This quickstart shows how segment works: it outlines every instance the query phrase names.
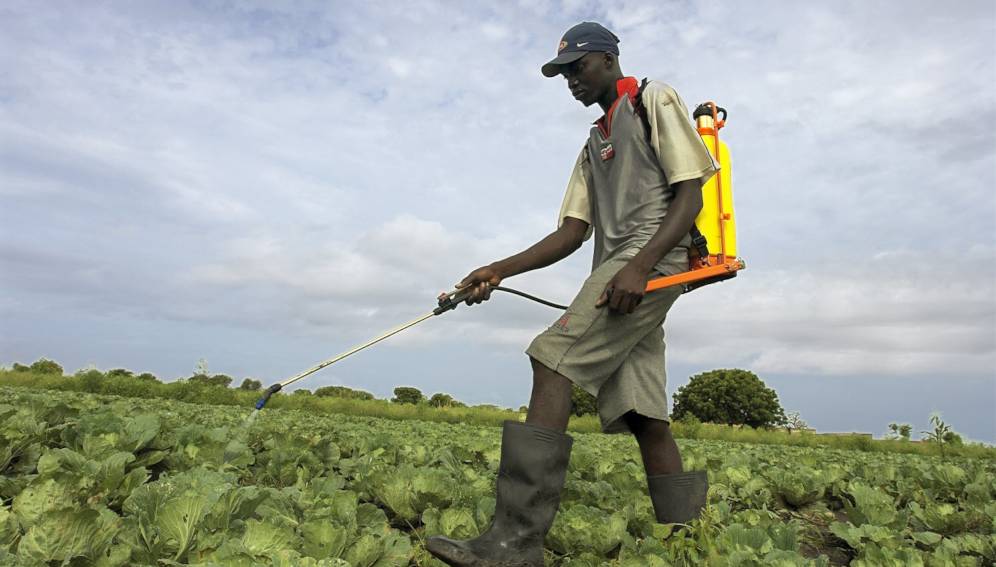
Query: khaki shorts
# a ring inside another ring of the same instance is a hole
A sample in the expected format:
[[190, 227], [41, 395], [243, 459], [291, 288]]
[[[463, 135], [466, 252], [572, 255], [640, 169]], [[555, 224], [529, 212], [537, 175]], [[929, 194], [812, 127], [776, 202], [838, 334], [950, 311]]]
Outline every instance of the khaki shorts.
[[526, 351], [530, 357], [567, 378], [596, 397], [603, 431], [607, 433], [628, 433], [629, 428], [621, 417], [631, 410], [650, 418], [669, 420], [666, 391], [665, 348], [663, 324], [670, 307], [681, 293], [681, 286], [673, 286], [648, 293], [632, 314], [614, 314], [608, 307], [596, 308], [595, 303], [609, 281], [630, 259], [626, 257], [606, 261], [590, 275], [567, 310], [553, 325], [535, 338]]

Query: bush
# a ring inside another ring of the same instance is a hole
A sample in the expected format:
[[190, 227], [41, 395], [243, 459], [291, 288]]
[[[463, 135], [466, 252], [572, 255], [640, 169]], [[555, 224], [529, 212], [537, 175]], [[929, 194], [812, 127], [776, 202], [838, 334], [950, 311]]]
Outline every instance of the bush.
[[597, 415], [598, 413], [596, 398], [585, 390], [572, 383], [571, 402], [572, 412], [574, 416], [593, 415]]
[[[45, 358], [41, 358], [28, 367], [28, 370], [40, 374], [51, 374], [61, 376], [65, 373], [63, 367], [54, 361]], [[15, 363], [15, 370], [18, 370], [18, 365]]]
[[398, 387], [394, 389], [394, 397], [390, 401], [394, 403], [411, 404], [418, 404], [424, 402], [425, 398], [421, 391], [416, 388], [410, 387]]
[[219, 386], [225, 388], [229, 386], [233, 379], [225, 374], [218, 374], [211, 376], [204, 374], [195, 374], [188, 379], [188, 382], [196, 383], [211, 386]]
[[104, 374], [94, 368], [89, 370], [81, 371], [76, 374], [76, 378], [78, 379], [83, 390], [92, 393], [99, 393], [101, 390], [101, 386], [105, 378]]
[[345, 399], [371, 400], [375, 399], [374, 395], [368, 392], [360, 390], [356, 390], [342, 386], [324, 386], [315, 390], [315, 395], [322, 397], [331, 397]]
[[718, 369], [693, 376], [688, 384], [679, 389], [674, 398], [674, 418], [680, 420], [687, 414], [693, 415], [702, 422], [718, 423], [730, 425], [744, 425], [752, 427], [768, 427], [786, 424], [786, 417], [775, 392], [766, 386], [754, 373], [740, 369]]
[[699, 432], [702, 428], [702, 424], [700, 420], [697, 419], [695, 415], [686, 412], [679, 421], [674, 422], [672, 429], [676, 433], [680, 431], [682, 437], [693, 439], [697, 439]]
[[454, 401], [453, 397], [447, 394], [443, 393], [437, 393], [430, 397], [428, 402], [430, 406], [439, 408], [440, 407], [451, 407]]
[[242, 383], [239, 387], [239, 389], [244, 390], [253, 391], [257, 391], [262, 389], [262, 385], [260, 381], [249, 378], [245, 378]]

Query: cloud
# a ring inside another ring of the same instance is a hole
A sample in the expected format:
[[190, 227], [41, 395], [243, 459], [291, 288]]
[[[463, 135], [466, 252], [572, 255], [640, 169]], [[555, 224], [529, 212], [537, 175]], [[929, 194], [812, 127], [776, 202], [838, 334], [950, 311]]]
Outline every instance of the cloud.
[[[895, 251], [833, 273], [812, 271], [808, 266], [752, 274], [750, 267], [733, 280], [701, 289], [678, 301], [671, 322], [674, 360], [699, 364], [725, 355], [731, 362], [763, 372], [826, 375], [943, 375], [988, 376], [996, 363], [996, 281], [986, 273], [947, 275], [932, 264], [915, 263], [916, 253]], [[992, 248], [979, 255], [993, 258]]]

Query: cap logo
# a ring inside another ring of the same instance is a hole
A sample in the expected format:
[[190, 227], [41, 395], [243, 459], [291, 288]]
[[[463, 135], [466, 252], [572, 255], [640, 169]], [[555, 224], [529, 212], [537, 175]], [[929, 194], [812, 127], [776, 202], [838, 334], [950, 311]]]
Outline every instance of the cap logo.
[[559, 43], [558, 49], [558, 53], [562, 51], [568, 46], [568, 42], [563, 40]]

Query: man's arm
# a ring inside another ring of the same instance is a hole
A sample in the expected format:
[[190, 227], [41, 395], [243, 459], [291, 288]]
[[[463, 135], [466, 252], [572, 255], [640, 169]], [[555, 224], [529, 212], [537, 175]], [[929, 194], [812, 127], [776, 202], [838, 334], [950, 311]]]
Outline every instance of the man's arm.
[[491, 291], [490, 286], [498, 285], [505, 278], [548, 266], [565, 258], [575, 251], [582, 245], [589, 226], [588, 222], [572, 217], [566, 217], [558, 229], [524, 251], [504, 259], [474, 270], [457, 285], [458, 290], [473, 285], [473, 290], [466, 300], [467, 305], [478, 303], [489, 299]]
[[654, 236], [610, 281], [602, 295], [595, 304], [599, 307], [608, 304], [612, 310], [622, 313], [631, 313], [642, 300], [644, 295], [648, 277], [654, 266], [688, 234], [702, 206], [701, 180], [697, 178], [679, 182], [673, 185], [675, 196], [669, 207], [668, 211]]

